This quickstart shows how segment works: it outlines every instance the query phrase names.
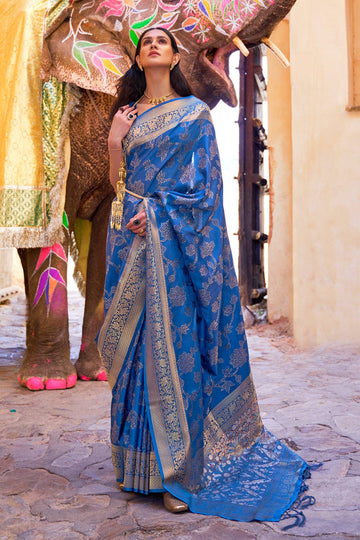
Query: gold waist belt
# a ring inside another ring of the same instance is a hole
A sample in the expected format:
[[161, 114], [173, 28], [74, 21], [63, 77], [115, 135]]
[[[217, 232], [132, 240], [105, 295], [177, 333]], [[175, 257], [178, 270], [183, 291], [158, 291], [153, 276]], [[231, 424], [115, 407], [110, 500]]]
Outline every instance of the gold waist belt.
[[125, 188], [125, 192], [137, 198], [144, 200], [145, 198], [145, 197], [135, 193]]

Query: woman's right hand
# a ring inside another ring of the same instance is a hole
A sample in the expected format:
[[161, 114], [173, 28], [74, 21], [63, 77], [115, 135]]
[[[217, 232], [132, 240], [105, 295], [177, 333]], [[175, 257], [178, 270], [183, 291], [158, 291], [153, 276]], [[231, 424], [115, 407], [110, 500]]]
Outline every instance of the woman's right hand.
[[[122, 147], [122, 140], [127, 134], [129, 130], [136, 118], [137, 112], [134, 106], [125, 105], [118, 110], [114, 116], [112, 122], [108, 138], [108, 144], [109, 150], [120, 150]], [[127, 117], [131, 113], [132, 117]]]
[[[117, 111], [113, 118], [108, 138], [108, 144], [110, 160], [110, 176], [109, 174], [110, 181], [116, 193], [116, 186], [119, 179], [119, 168], [123, 159], [122, 140], [125, 137], [136, 118], [137, 112], [134, 106], [125, 105]], [[131, 112], [132, 117], [128, 117]]]

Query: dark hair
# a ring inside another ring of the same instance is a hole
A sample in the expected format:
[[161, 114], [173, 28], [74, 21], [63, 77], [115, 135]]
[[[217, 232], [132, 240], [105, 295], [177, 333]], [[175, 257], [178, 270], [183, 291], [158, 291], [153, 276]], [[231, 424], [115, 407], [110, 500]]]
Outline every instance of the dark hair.
[[[110, 121], [121, 106], [137, 101], [143, 94], [146, 88], [145, 72], [141, 71], [135, 59], [131, 67], [119, 80], [117, 84], [117, 96], [110, 113], [109, 117]], [[183, 97], [192, 95], [192, 90], [181, 70], [178, 62], [170, 72], [170, 82], [176, 93]], [[135, 54], [135, 58], [139, 55], [143, 38], [146, 33], [152, 30], [161, 30], [170, 38], [172, 49], [174, 53], [179, 53], [176, 41], [173, 35], [167, 29], [160, 27], [153, 27], [144, 31], [141, 35], [138, 42]]]

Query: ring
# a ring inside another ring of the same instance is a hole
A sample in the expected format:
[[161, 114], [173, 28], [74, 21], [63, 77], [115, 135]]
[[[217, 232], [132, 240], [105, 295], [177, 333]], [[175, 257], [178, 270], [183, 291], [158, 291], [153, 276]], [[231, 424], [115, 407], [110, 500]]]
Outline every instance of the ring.
[[137, 226], [140, 225], [140, 219], [134, 219], [133, 221], [133, 225]]
[[127, 115], [127, 117], [130, 121], [131, 120], [136, 116], [131, 112]]

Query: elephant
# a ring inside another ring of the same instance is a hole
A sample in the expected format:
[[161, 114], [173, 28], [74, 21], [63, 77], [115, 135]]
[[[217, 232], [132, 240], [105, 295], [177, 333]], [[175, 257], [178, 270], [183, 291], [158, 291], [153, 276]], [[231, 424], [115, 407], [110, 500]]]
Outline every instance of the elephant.
[[[188, 79], [195, 94], [212, 108], [221, 100], [233, 107], [237, 103], [235, 90], [228, 74], [228, 61], [230, 54], [240, 46], [243, 51], [269, 37], [274, 27], [290, 10], [296, 0], [160, 0], [49, 0], [43, 30], [39, 77], [46, 84], [60, 83], [73, 96], [75, 104], [65, 126], [68, 131], [71, 148], [64, 203], [64, 221], [50, 244], [12, 243], [18, 250], [23, 268], [28, 311], [26, 350], [18, 376], [19, 384], [31, 390], [72, 388], [78, 380], [105, 380], [106, 376], [96, 346], [95, 339], [103, 320], [102, 300], [105, 272], [105, 249], [108, 221], [114, 193], [108, 178], [107, 138], [109, 127], [108, 117], [116, 92], [116, 81], [131, 66], [136, 45], [142, 31], [154, 26], [168, 28], [175, 35], [181, 54], [181, 67]], [[86, 287], [82, 339], [79, 357], [74, 366], [70, 361], [67, 292], [67, 258], [72, 235], [80, 222], [85, 231], [87, 222], [91, 222], [91, 229], [87, 236], [88, 248], [86, 263]], [[35, 1], [21, 0], [26, 9], [34, 9]]]

